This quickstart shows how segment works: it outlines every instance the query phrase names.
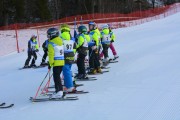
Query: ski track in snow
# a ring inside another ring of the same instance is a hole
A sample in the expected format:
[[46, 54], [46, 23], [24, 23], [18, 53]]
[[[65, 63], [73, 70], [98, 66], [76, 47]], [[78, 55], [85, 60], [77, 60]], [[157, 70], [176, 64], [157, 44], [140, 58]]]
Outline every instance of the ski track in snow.
[[[128, 28], [123, 28], [114, 30], [117, 37], [116, 41], [114, 43], [120, 57], [118, 63], [109, 64], [111, 65], [110, 72], [101, 75], [97, 75], [98, 81], [78, 82], [84, 84], [84, 86], [78, 88], [78, 90], [86, 90], [90, 92], [89, 94], [77, 95], [67, 95], [70, 96], [79, 96], [79, 101], [74, 101], [52, 102], [32, 103], [29, 101], [29, 97], [34, 96], [39, 85], [47, 72], [47, 68], [21, 70], [17, 70], [23, 66], [27, 56], [25, 52], [18, 54], [14, 53], [0, 58], [0, 102], [5, 102], [9, 104], [14, 102], [15, 106], [9, 109], [0, 110], [0, 120], [43, 120], [55, 119], [70, 120], [80, 120], [78, 119], [87, 120], [180, 120], [180, 63], [180, 55], [179, 57], [180, 49], [180, 13], [179, 13], [163, 19]], [[38, 54], [37, 64], [40, 64], [41, 58]], [[73, 71], [76, 71], [77, 68], [74, 64]], [[110, 56], [112, 57], [111, 51], [109, 49]], [[43, 54], [42, 49], [39, 54]]]

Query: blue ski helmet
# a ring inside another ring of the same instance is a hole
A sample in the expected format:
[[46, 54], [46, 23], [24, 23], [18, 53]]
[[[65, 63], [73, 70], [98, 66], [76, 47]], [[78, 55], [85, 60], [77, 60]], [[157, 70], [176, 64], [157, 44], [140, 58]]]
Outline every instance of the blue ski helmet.
[[92, 29], [96, 29], [96, 23], [92, 21], [91, 20], [88, 24], [90, 29], [90, 26], [93, 26]]

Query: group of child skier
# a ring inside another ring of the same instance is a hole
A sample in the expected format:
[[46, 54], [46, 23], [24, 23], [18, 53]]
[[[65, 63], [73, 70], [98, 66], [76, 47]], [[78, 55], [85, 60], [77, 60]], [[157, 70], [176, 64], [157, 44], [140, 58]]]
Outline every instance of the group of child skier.
[[[102, 72], [101, 68], [108, 64], [109, 62], [108, 50], [110, 47], [113, 53], [114, 57], [113, 59], [117, 59], [118, 57], [113, 45], [115, 38], [111, 25], [105, 24], [101, 27], [101, 31], [100, 32], [95, 22], [89, 22], [88, 25], [89, 31], [88, 31], [86, 26], [82, 25], [81, 24], [78, 28], [78, 34], [75, 36], [73, 38], [70, 32], [70, 26], [66, 24], [61, 25], [59, 30], [55, 28], [49, 28], [47, 31], [47, 37], [48, 39], [42, 45], [44, 53], [40, 66], [43, 66], [48, 65], [48, 69], [50, 70], [52, 68], [55, 87], [55, 93], [50, 97], [53, 98], [62, 98], [63, 96], [64, 91], [67, 92], [74, 92], [77, 90], [74, 86], [74, 84], [72, 76], [71, 68], [75, 61], [76, 52], [77, 53], [78, 53], [76, 62], [77, 64], [78, 70], [78, 74], [75, 76], [77, 80], [78, 79], [82, 80], [84, 79], [88, 79], [88, 74], [95, 74], [100, 73]], [[37, 67], [35, 63], [39, 49], [36, 38], [38, 38], [34, 35], [32, 35], [28, 43], [28, 57], [25, 63], [24, 68], [35, 67]], [[63, 87], [60, 75], [61, 73], [62, 71], [63, 73], [64, 85], [66, 87]], [[87, 68], [85, 66], [85, 60], [88, 59], [89, 63], [89, 67]], [[46, 59], [47, 55], [49, 59], [48, 63], [47, 64]], [[32, 61], [29, 67], [29, 64], [29, 63], [32, 57]]]

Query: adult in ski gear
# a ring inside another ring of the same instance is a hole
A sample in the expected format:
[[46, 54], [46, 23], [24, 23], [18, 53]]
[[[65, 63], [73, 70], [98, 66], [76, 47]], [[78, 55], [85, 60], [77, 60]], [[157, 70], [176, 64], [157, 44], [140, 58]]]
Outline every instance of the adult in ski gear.
[[71, 91], [75, 90], [73, 84], [71, 69], [72, 65], [74, 62], [74, 58], [76, 50], [76, 46], [75, 39], [71, 36], [70, 32], [70, 28], [69, 25], [65, 24], [62, 24], [60, 27], [61, 34], [60, 36], [63, 41], [64, 50], [64, 54], [65, 64], [63, 67], [63, 68], [64, 84], [66, 88], [67, 93], [68, 92], [73, 92]]
[[[28, 42], [28, 49], [27, 54], [28, 52], [28, 57], [25, 62], [24, 68], [32, 67], [36, 67], [35, 62], [35, 61], [37, 58], [36, 52], [40, 51], [37, 49], [39, 49], [38, 44], [36, 38], [38, 37], [34, 35], [33, 34]], [[32, 56], [33, 58], [30, 66], [29, 67], [29, 63], [31, 59]]]
[[99, 46], [100, 48], [99, 43], [99, 36], [100, 38], [99, 30], [97, 28], [95, 23], [93, 22], [89, 22], [89, 28], [90, 42], [88, 43], [89, 53], [89, 59], [90, 73], [95, 74], [98, 72], [101, 72], [100, 64], [99, 59]]
[[78, 27], [78, 33], [79, 31], [77, 46], [76, 46], [78, 54], [77, 63], [78, 69], [78, 73], [77, 78], [80, 79], [86, 78], [85, 63], [84, 63], [86, 55], [87, 57], [88, 47], [88, 42], [90, 41], [90, 37], [87, 32], [87, 28], [84, 26], [82, 25]]
[[59, 33], [58, 29], [54, 28], [49, 28], [47, 32], [47, 36], [49, 40], [48, 49], [49, 65], [51, 67], [53, 67], [53, 75], [55, 86], [55, 94], [52, 95], [51, 98], [62, 98], [63, 96], [63, 87], [61, 81], [60, 75], [62, 71], [62, 69], [64, 65], [64, 51], [63, 42], [61, 38], [59, 37]]
[[49, 40], [48, 39], [46, 40], [45, 41], [42, 45], [43, 50], [44, 52], [44, 56], [43, 54], [41, 65], [47, 65], [46, 61], [45, 63], [48, 53], [48, 46]]

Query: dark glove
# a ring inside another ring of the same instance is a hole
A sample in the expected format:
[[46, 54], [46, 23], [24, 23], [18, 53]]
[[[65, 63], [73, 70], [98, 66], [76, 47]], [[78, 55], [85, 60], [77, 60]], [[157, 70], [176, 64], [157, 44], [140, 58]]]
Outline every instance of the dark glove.
[[49, 50], [47, 48], [43, 48], [43, 51], [46, 52]]
[[38, 48], [37, 50], [36, 48], [35, 52], [39, 52]]
[[113, 40], [109, 41], [112, 43], [115, 41]]
[[50, 64], [48, 64], [48, 68], [50, 71], [51, 67]]

